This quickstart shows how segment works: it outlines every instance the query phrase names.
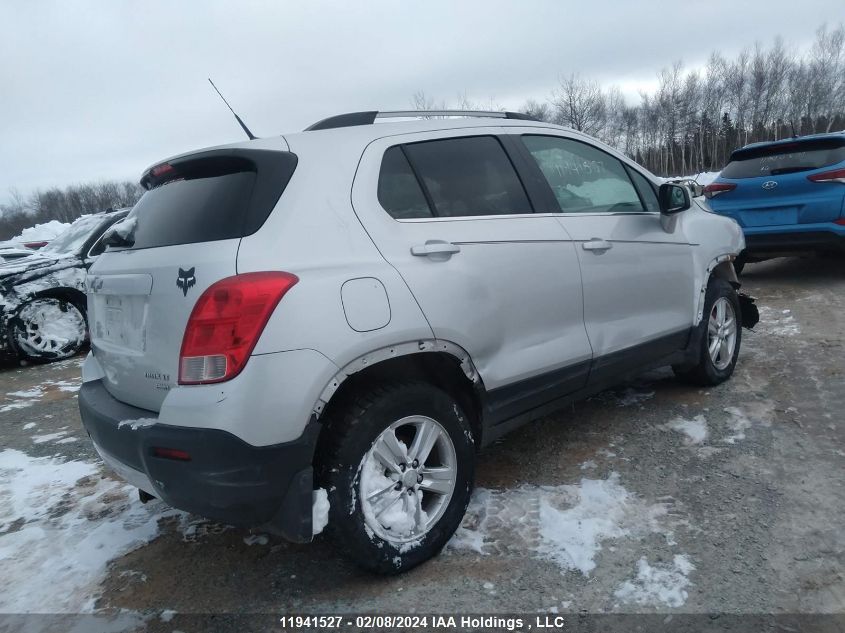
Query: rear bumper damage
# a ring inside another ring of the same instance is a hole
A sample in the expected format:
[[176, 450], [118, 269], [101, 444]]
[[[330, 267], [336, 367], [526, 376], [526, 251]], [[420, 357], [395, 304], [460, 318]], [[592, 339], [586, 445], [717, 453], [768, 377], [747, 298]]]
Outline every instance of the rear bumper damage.
[[308, 542], [312, 537], [313, 454], [318, 430], [317, 420], [312, 420], [298, 439], [280, 444], [256, 447], [223, 430], [181, 427], [158, 423], [156, 413], [127, 405], [113, 398], [98, 379], [83, 384], [79, 394], [79, 405], [83, 423], [105, 463], [127, 482], [179, 509], [232, 525], [247, 526], [262, 526], [294, 542]]

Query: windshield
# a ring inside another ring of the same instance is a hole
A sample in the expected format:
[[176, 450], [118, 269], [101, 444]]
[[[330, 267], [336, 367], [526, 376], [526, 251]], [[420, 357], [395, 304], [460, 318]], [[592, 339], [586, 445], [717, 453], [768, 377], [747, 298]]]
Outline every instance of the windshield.
[[96, 216], [85, 216], [76, 220], [70, 227], [60, 234], [41, 249], [41, 253], [66, 254], [71, 254], [76, 252], [85, 242], [90, 237], [92, 232], [101, 224], [103, 218]]

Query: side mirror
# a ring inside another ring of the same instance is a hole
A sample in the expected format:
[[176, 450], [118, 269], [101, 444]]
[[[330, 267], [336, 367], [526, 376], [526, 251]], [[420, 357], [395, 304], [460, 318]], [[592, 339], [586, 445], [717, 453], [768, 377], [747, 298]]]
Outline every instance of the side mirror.
[[670, 215], [676, 214], [690, 208], [691, 201], [688, 189], [685, 186], [671, 183], [664, 183], [659, 187], [658, 196], [661, 214]]

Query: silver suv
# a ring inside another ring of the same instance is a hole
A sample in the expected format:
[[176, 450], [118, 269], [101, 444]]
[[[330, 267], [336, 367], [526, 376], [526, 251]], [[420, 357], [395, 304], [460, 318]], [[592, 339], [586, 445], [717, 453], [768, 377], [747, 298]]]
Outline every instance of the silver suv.
[[88, 279], [91, 351], [85, 363], [79, 401], [83, 422], [105, 462], [149, 498], [230, 524], [268, 527], [294, 541], [307, 541], [324, 528], [345, 554], [370, 570], [389, 574], [408, 569], [437, 554], [458, 527], [471, 495], [476, 452], [510, 430], [648, 368], [671, 365], [683, 380], [714, 386], [730, 377], [737, 361], [743, 325], [754, 325], [754, 300], [738, 295], [732, 261], [745, 245], [737, 223], [706, 211], [682, 185], [666, 184], [611, 148], [583, 134], [511, 113], [426, 112], [424, 120], [406, 120], [420, 114], [363, 112], [328, 118], [302, 132], [179, 155], [148, 169], [140, 180], [147, 191], [126, 220], [116, 226]]

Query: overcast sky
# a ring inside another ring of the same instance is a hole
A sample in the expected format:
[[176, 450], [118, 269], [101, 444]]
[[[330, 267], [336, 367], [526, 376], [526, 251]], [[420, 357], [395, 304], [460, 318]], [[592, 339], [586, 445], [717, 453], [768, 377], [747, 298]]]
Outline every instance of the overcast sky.
[[794, 47], [805, 47], [823, 22], [834, 25], [843, 19], [842, 0], [676, 0], [672, 2], [579, 0], [403, 2], [253, 2], [167, 1], [53, 2], [0, 0], [0, 203], [13, 186], [26, 195], [34, 189], [102, 179], [137, 179], [148, 164], [179, 152], [242, 139], [242, 132], [205, 80], [209, 75], [258, 137], [299, 130], [324, 116], [346, 111], [409, 108], [411, 95], [418, 89], [439, 100], [456, 101], [458, 94], [516, 109], [528, 98], [546, 98], [560, 76], [575, 72], [606, 84], [617, 83], [635, 100], [638, 89], [652, 87], [657, 71], [681, 58], [687, 66], [701, 66], [714, 48], [731, 55], [759, 40], [767, 44], [779, 33]]

